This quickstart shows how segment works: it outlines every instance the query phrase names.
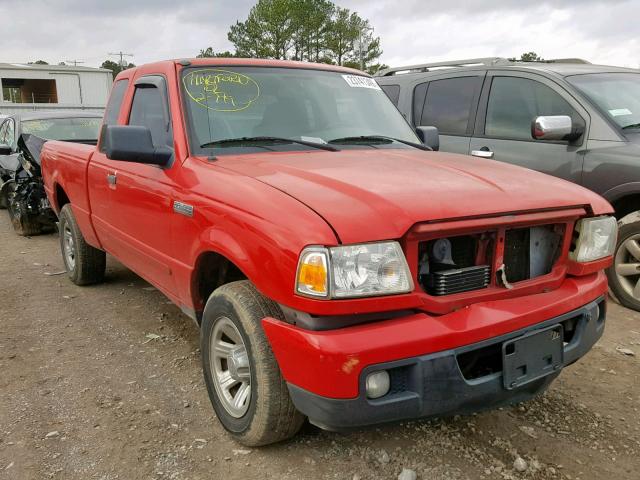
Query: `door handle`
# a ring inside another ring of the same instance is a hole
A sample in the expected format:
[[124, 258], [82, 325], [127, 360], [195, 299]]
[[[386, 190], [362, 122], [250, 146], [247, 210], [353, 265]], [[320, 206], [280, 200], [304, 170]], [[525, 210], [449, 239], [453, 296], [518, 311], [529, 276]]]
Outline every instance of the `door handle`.
[[115, 173], [111, 174], [107, 174], [107, 181], [109, 185], [110, 186], [114, 188], [117, 182], [117, 174]]
[[486, 147], [484, 147], [479, 150], [472, 150], [471, 153], [472, 156], [480, 157], [481, 158], [492, 159], [494, 155], [494, 152], [490, 150]]

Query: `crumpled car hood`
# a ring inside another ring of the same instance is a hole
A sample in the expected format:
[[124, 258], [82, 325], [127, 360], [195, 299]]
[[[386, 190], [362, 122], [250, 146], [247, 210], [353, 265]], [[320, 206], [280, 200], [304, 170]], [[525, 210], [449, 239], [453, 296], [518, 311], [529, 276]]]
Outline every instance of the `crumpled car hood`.
[[399, 238], [413, 225], [420, 222], [587, 205], [596, 213], [607, 213], [611, 211], [609, 204], [599, 196], [575, 184], [523, 168], [498, 162], [460, 155], [407, 149], [347, 149], [334, 153], [317, 151], [301, 152], [280, 152], [218, 157], [217, 165], [259, 180], [297, 199], [322, 216], [333, 228], [343, 243]]

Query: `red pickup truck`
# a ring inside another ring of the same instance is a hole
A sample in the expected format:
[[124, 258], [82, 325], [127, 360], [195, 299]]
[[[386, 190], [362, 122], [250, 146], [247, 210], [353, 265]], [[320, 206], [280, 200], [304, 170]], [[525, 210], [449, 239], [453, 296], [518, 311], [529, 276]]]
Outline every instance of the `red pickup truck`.
[[616, 222], [608, 202], [577, 185], [505, 163], [431, 151], [434, 131], [424, 127], [414, 131], [372, 79], [362, 72], [329, 65], [240, 59], [200, 59], [162, 62], [125, 70], [115, 80], [97, 147], [52, 141], [43, 145], [42, 166], [47, 195], [59, 217], [61, 248], [70, 279], [80, 286], [103, 281], [106, 251], [158, 288], [200, 325], [204, 375], [212, 405], [223, 426], [245, 445], [263, 445], [293, 436], [307, 417], [314, 425], [334, 430], [418, 417], [464, 413], [526, 400], [545, 390], [563, 368], [584, 355], [602, 335], [605, 319], [606, 269], [616, 240]]

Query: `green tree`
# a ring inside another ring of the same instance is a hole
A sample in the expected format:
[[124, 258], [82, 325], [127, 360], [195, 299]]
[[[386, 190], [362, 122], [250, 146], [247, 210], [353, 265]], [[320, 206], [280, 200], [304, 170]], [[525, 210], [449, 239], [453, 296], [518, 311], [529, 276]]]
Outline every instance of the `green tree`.
[[[348, 9], [337, 7], [329, 0], [258, 0], [245, 21], [239, 21], [230, 27], [228, 38], [235, 46], [237, 56], [246, 57], [301, 60], [352, 66], [360, 68], [361, 58], [365, 69], [372, 71], [378, 67], [378, 59], [382, 53], [379, 37], [374, 37], [369, 22]], [[200, 52], [206, 54], [207, 50]]]
[[205, 49], [201, 49], [199, 54], [195, 58], [227, 58], [236, 56], [235, 54], [229, 51], [219, 52], [214, 52], [213, 48], [210, 46]]
[[252, 8], [246, 22], [238, 22], [229, 29], [228, 38], [235, 46], [238, 56], [243, 56], [259, 58], [287, 59], [291, 48], [296, 27], [295, 23], [294, 0], [258, 0], [257, 4]]
[[118, 63], [111, 60], [106, 60], [102, 63], [101, 68], [112, 70], [114, 79], [121, 71], [131, 68], [135, 67], [135, 65], [131, 63], [125, 66], [122, 66]]
[[[541, 57], [535, 52], [531, 51], [532, 52], [527, 52], [522, 54], [519, 60], [525, 62], [541, 62], [545, 60]], [[516, 59], [512, 59], [510, 60], [514, 60]]]

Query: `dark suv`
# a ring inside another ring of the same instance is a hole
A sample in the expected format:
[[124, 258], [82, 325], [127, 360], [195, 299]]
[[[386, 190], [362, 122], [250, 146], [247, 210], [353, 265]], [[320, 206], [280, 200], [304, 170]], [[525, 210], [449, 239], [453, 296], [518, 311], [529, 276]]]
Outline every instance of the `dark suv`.
[[440, 134], [440, 149], [524, 166], [580, 184], [602, 195], [613, 205], [621, 225], [614, 265], [608, 272], [611, 289], [623, 305], [640, 311], [640, 70], [590, 64], [582, 60], [572, 59], [543, 62], [516, 62], [500, 58], [483, 58], [385, 69], [379, 72], [376, 80], [410, 123], [416, 126], [436, 126]]

